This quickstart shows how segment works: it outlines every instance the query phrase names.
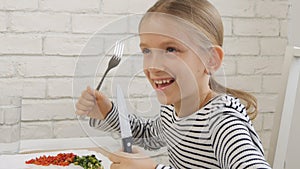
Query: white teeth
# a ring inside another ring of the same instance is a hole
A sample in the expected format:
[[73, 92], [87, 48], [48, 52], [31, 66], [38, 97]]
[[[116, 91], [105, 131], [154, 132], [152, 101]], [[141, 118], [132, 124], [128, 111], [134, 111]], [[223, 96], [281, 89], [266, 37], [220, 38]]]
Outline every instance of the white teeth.
[[171, 80], [155, 80], [154, 83], [157, 84], [161, 85], [162, 84], [166, 84], [170, 83]]

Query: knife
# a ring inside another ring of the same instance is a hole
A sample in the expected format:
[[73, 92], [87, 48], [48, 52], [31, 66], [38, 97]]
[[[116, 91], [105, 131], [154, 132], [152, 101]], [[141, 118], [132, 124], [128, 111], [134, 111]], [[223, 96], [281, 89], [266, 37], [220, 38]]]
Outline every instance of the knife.
[[117, 85], [117, 104], [119, 115], [119, 121], [121, 133], [122, 143], [122, 147], [123, 145], [124, 152], [132, 153], [132, 142], [133, 144], [131, 129], [128, 116], [128, 112], [123, 92], [120, 86], [121, 85]]

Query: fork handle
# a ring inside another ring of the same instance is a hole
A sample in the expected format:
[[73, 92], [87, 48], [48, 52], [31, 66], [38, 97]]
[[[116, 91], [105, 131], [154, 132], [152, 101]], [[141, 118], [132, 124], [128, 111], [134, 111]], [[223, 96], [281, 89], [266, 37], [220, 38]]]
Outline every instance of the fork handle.
[[104, 80], [104, 79], [106, 76], [109, 70], [110, 69], [107, 69], [104, 74], [101, 80], [96, 89], [98, 92], [100, 88]]

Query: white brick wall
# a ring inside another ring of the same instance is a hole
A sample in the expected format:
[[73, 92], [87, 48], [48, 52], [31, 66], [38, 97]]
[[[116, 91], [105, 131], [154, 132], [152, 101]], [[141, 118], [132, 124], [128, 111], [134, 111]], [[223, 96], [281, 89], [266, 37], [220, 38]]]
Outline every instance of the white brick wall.
[[38, 0], [0, 0], [0, 9], [3, 10], [23, 10], [30, 11], [38, 9]]
[[71, 26], [70, 23], [70, 14], [62, 13], [57, 13], [35, 12], [15, 12], [10, 15], [10, 29], [15, 32], [66, 32], [70, 31]]
[[31, 35], [33, 34], [27, 35], [19, 35], [7, 33], [8, 34], [1, 35], [0, 33], [0, 54], [41, 54], [42, 52], [42, 37], [39, 35]]
[[[74, 112], [73, 97], [78, 97], [80, 93], [87, 85], [94, 86], [99, 81], [99, 77], [105, 69], [108, 58], [99, 57], [107, 53], [117, 39], [124, 35], [119, 33], [137, 30], [136, 24], [119, 19], [127, 14], [138, 13], [143, 13], [157, 0], [21, 0], [0, 0], [0, 95], [23, 95], [22, 139], [37, 138], [82, 137], [86, 136], [75, 117]], [[219, 79], [229, 87], [241, 89], [252, 92], [258, 98], [260, 114], [254, 122], [254, 126], [261, 136], [266, 152], [268, 152], [270, 136], [273, 124], [272, 119], [276, 107], [281, 74], [281, 68], [287, 40], [289, 0], [211, 0], [221, 13], [225, 29], [225, 35], [224, 48], [226, 55], [222, 70], [218, 72]], [[133, 61], [128, 59], [121, 69], [116, 69], [110, 74], [102, 88], [103, 92], [110, 96], [112, 91], [110, 84], [114, 80], [111, 76], [115, 73], [123, 77], [116, 80], [137, 82], [129, 88], [130, 104], [132, 109], [136, 108], [141, 115], [151, 117], [151, 112], [159, 110], [154, 105], [158, 103], [150, 99], [141, 98], [150, 94], [143, 92], [149, 87], [139, 78], [131, 79], [132, 74], [139, 73], [141, 76], [141, 60], [137, 57], [135, 62], [131, 65], [125, 64]], [[126, 46], [126, 53], [135, 53], [139, 50], [134, 46], [135, 40], [129, 40], [130, 44]], [[101, 35], [93, 36], [98, 30]], [[222, 77], [225, 71], [226, 78]], [[80, 58], [76, 57], [81, 54]]]

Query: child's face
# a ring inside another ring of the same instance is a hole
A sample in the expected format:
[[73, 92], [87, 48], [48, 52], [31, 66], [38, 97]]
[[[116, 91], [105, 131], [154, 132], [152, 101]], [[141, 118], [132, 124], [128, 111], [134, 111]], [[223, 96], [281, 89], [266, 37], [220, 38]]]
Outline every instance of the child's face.
[[145, 21], [141, 24], [140, 31], [140, 47], [144, 55], [144, 72], [149, 81], [154, 89], [156, 90], [158, 99], [162, 104], [180, 104], [184, 100], [190, 100], [197, 104], [199, 100], [197, 100], [205, 91], [208, 87], [208, 77], [205, 71], [205, 67], [200, 58], [199, 52], [192, 50], [194, 48], [191, 40], [182, 34], [180, 30], [170, 24], [162, 19], [160, 20], [151, 20]]

